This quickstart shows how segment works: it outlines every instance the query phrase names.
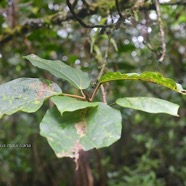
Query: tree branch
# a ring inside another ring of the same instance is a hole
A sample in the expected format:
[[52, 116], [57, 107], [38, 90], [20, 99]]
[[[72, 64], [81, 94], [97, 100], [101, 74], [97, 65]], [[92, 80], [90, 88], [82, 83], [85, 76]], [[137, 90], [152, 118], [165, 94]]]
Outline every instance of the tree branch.
[[113, 27], [113, 25], [89, 25], [83, 22], [81, 18], [76, 14], [72, 6], [72, 5], [69, 0], [66, 0], [66, 3], [71, 13], [78, 22], [85, 28], [100, 28]]
[[[28, 34], [28, 33], [41, 28], [50, 28], [51, 25], [60, 25], [64, 22], [71, 20], [75, 19], [74, 18], [71, 13], [65, 13], [61, 11], [59, 12], [42, 18], [34, 19], [27, 19], [22, 25], [18, 25], [13, 29], [11, 31], [7, 31], [0, 35], [0, 43], [1, 43], [0, 47], [14, 38], [14, 37], [21, 36]], [[83, 18], [87, 16], [92, 15], [97, 12], [97, 8], [89, 10], [86, 8], [82, 9], [77, 13], [77, 16]]]
[[[17, 25], [15, 28], [10, 31], [4, 31], [0, 36], [0, 48], [4, 46], [3, 45], [11, 40], [15, 37], [21, 36], [22, 37], [27, 34], [36, 30], [43, 28], [47, 28], [49, 29], [51, 25], [55, 26], [56, 25], [60, 25], [64, 22], [75, 19], [77, 18], [81, 20], [87, 16], [93, 15], [93, 14], [97, 13], [98, 9], [98, 7], [92, 7], [89, 9], [86, 4], [86, 8], [79, 10], [76, 14], [72, 8], [70, 13], [66, 13], [62, 11], [59, 12], [52, 15], [46, 16], [42, 18], [34, 19], [28, 19], [22, 24], [21, 25]], [[142, 7], [138, 7], [138, 10], [141, 11], [156, 10], [156, 8], [155, 4], [150, 4], [152, 5], [145, 5]], [[113, 27], [114, 25], [88, 25], [83, 22], [83, 27], [84, 25], [86, 28], [90, 28], [101, 27], [99, 28]], [[176, 5], [185, 6], [186, 2], [177, 2], [173, 3], [162, 3], [159, 5], [164, 6], [171, 6]], [[121, 16], [121, 12], [119, 8], [119, 4], [117, 0], [116, 0], [117, 5], [116, 6], [119, 15], [120, 14]], [[115, 24], [116, 28], [120, 26], [120, 21], [119, 21]], [[0, 9], [1, 12], [4, 12], [4, 9]], [[75, 18], [73, 14], [72, 13], [74, 12], [76, 16]], [[69, 0], [66, 1], [69, 2]]]
[[123, 17], [121, 13], [119, 5], [118, 0], [115, 0], [116, 8], [118, 13], [121, 19]]

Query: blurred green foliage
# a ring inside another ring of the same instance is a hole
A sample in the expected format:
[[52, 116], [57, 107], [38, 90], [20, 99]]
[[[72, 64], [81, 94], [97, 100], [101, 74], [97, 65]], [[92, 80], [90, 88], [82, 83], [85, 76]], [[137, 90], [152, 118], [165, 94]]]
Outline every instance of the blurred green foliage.
[[[156, 85], [147, 83], [127, 81], [118, 81], [107, 84], [107, 100], [110, 105], [119, 97], [130, 96], [152, 96], [169, 100], [180, 105], [179, 118], [161, 114], [153, 115], [122, 108], [123, 124], [123, 130], [121, 139], [109, 148], [102, 149], [98, 152], [93, 150], [88, 153], [90, 165], [94, 179], [95, 185], [124, 186], [186, 186], [186, 108], [186, 97]], [[43, 58], [59, 59], [74, 67], [87, 71], [94, 82], [101, 67], [101, 61], [105, 53], [107, 41], [106, 33], [102, 38], [98, 29], [84, 29], [77, 21], [71, 20], [55, 25], [51, 25], [47, 28], [40, 28], [14, 37], [8, 42], [0, 44], [0, 84], [19, 77], [43, 77], [56, 82], [63, 88], [63, 92], [74, 93], [73, 89], [64, 81], [59, 80], [47, 73], [34, 67], [21, 57], [33, 53]], [[158, 71], [182, 84], [186, 87], [186, 24], [185, 5], [176, 5], [175, 1], [170, 1], [173, 5], [161, 5], [162, 17], [165, 34], [167, 49], [166, 59], [162, 64], [158, 62], [158, 51], [161, 51], [161, 40], [155, 10], [145, 9], [137, 12], [138, 20], [132, 15], [125, 25], [112, 32], [112, 37], [117, 46], [118, 52], [112, 43], [110, 47], [107, 70], [114, 71], [119, 71], [123, 73], [151, 71]], [[45, 139], [39, 135], [39, 124], [50, 103], [46, 102], [39, 112], [31, 114], [18, 113], [0, 120], [0, 144], [9, 144], [28, 143], [32, 144], [32, 148], [0, 148], [0, 185], [7, 186], [15, 185], [20, 186], [25, 185], [29, 186], [48, 185], [53, 186], [76, 185], [74, 177], [74, 163], [68, 159], [57, 159]], [[35, 19], [54, 14], [59, 11], [69, 12], [64, 1], [52, 0], [42, 1], [32, 0], [28, 1], [24, 0], [17, 1], [15, 5], [15, 18], [8, 14], [8, 6], [7, 1], [3, 0], [0, 3], [0, 38], [11, 31], [11, 18], [15, 21], [15, 26], [20, 26], [30, 18]], [[84, 18], [84, 22], [98, 23], [112, 13], [114, 21], [118, 14], [111, 2], [110, 6], [100, 4], [100, 10], [93, 15]], [[156, 53], [152, 51], [141, 41], [142, 37], [147, 44], [151, 44]], [[88, 1], [94, 5], [99, 7], [99, 1]], [[78, 10], [83, 7], [82, 1], [78, 1]], [[95, 40], [94, 46], [91, 53], [91, 39]], [[101, 100], [101, 94], [97, 94], [97, 100]]]

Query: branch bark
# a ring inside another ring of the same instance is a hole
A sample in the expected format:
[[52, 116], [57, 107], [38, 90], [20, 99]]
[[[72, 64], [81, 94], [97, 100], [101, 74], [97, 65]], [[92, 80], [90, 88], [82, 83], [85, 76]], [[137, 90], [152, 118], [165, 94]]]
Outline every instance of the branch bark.
[[[87, 28], [93, 28], [98, 27], [102, 28], [107, 27], [113, 27], [113, 25], [89, 25], [84, 23], [82, 24], [82, 19], [86, 17], [94, 14], [98, 12], [98, 7], [91, 7], [90, 9], [86, 7], [80, 10], [76, 13], [75, 12], [76, 17], [72, 14], [72, 10], [71, 8], [71, 12], [67, 13], [60, 11], [59, 12], [52, 15], [46, 16], [42, 18], [32, 19], [27, 19], [23, 24], [19, 25], [18, 25], [10, 31], [6, 31], [1, 34], [0, 37], [0, 48], [4, 46], [3, 45], [11, 40], [15, 37], [21, 36], [22, 37], [27, 34], [34, 31], [42, 28], [46, 28], [49, 29], [51, 25], [53, 26], [57, 25], [61, 25], [63, 23], [67, 21], [76, 19], [77, 21], [81, 21], [81, 23], [79, 22], [81, 25]], [[138, 10], [141, 11], [156, 10], [156, 6], [155, 4], [151, 4], [149, 5], [145, 5], [142, 7], [138, 7]], [[176, 2], [174, 3], [162, 3], [159, 5], [166, 6], [171, 6], [175, 5], [182, 6], [186, 6], [186, 2]], [[121, 17], [121, 9], [120, 11], [118, 0], [116, 0], [117, 9], [118, 15], [119, 13]], [[80, 20], [77, 19], [78, 16]], [[68, 0], [66, 1], [69, 2]]]
[[85, 28], [100, 28], [113, 27], [113, 25], [89, 25], [83, 22], [82, 20], [75, 12], [72, 5], [69, 0], [66, 0], [66, 3], [70, 11], [76, 20]]

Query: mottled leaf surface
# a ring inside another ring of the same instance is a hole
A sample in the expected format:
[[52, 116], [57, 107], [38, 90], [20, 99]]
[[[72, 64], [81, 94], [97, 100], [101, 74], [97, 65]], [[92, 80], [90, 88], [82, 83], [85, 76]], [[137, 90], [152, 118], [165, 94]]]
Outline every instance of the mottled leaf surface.
[[0, 118], [5, 114], [10, 115], [18, 111], [30, 112], [34, 112], [38, 110], [42, 105], [44, 100], [52, 96], [60, 94], [62, 92], [59, 86], [56, 84], [47, 80], [42, 80], [35, 78], [19, 78], [4, 84], [0, 85]]
[[119, 72], [108, 72], [100, 78], [99, 82], [102, 83], [115, 80], [140, 80], [155, 83], [173, 90], [180, 93], [185, 94], [186, 94], [186, 90], [183, 89], [181, 85], [177, 83], [173, 80], [172, 79], [163, 77], [163, 75], [157, 72], [144, 72], [140, 74], [136, 73], [132, 73], [122, 74]]
[[89, 87], [90, 85], [90, 80], [87, 73], [84, 72], [79, 69], [76, 69], [71, 67], [59, 60], [49, 60], [43, 59], [37, 56], [33, 54], [23, 57], [30, 61], [33, 65], [48, 71], [55, 76], [63, 79], [68, 81], [70, 84], [79, 89], [85, 89]]
[[52, 102], [56, 105], [61, 114], [66, 111], [70, 111], [70, 112], [82, 109], [89, 107], [95, 107], [99, 105], [99, 103], [97, 102], [91, 102], [81, 101], [70, 97], [62, 96], [55, 96], [51, 98]]
[[135, 97], [129, 98], [131, 97], [126, 97], [124, 98], [120, 98], [116, 100], [116, 103], [121, 106], [123, 107], [130, 108], [134, 109], [139, 110], [150, 113], [164, 113], [169, 114], [174, 116], [178, 116], [178, 113], [179, 105], [176, 104], [168, 101], [157, 98], [141, 97]]
[[121, 135], [121, 116], [120, 112], [114, 109], [103, 103], [99, 103], [98, 107], [92, 108], [88, 107], [84, 109], [73, 111], [75, 112], [64, 112], [62, 116], [55, 106], [54, 108], [48, 110], [42, 121], [40, 125], [40, 134], [45, 137], [46, 137], [50, 145], [54, 151], [57, 157], [69, 157], [73, 158], [78, 159], [80, 149], [81, 150], [89, 150], [93, 148], [100, 148], [105, 147], [110, 145], [119, 139]]

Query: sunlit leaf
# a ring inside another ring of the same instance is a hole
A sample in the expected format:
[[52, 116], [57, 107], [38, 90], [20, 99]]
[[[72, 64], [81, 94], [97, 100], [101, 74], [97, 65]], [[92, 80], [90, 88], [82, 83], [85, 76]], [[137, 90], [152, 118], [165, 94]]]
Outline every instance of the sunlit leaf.
[[172, 79], [163, 77], [163, 75], [157, 72], [144, 72], [140, 74], [136, 73], [132, 73], [122, 74], [119, 72], [108, 72], [100, 78], [99, 82], [102, 83], [115, 80], [140, 80], [155, 83], [163, 86], [173, 90], [180, 93], [185, 94], [186, 94], [186, 90], [183, 89], [181, 85], [177, 83], [173, 80]]
[[42, 80], [35, 78], [19, 78], [4, 84], [0, 85], [0, 118], [5, 114], [10, 115], [18, 111], [30, 112], [34, 112], [38, 110], [42, 105], [44, 100], [52, 96], [60, 94], [62, 92], [59, 86], [56, 84], [47, 80]]
[[93, 148], [100, 148], [105, 147], [110, 145], [119, 139], [121, 135], [121, 116], [120, 112], [114, 109], [103, 103], [99, 103], [98, 107], [90, 108], [90, 107], [72, 112], [64, 112], [63, 115], [60, 114], [56, 107], [48, 110], [42, 121], [40, 125], [40, 132], [42, 136], [46, 137], [50, 145], [54, 151], [57, 157], [69, 157], [77, 159], [79, 155], [79, 150], [89, 150]]
[[129, 98], [131, 97], [126, 97], [124, 98], [120, 98], [116, 100], [116, 103], [121, 106], [123, 107], [130, 108], [137, 110], [139, 110], [150, 113], [164, 113], [169, 114], [174, 116], [178, 116], [178, 111], [179, 105], [176, 104], [168, 101], [157, 98], [141, 97], [135, 97]]
[[79, 89], [84, 89], [88, 88], [90, 84], [90, 80], [87, 73], [84, 72], [79, 69], [76, 69], [71, 67], [59, 60], [49, 60], [43, 59], [37, 56], [37, 55], [32, 54], [24, 57], [24, 58], [28, 59], [33, 65], [48, 71], [55, 76], [63, 79], [68, 81], [70, 84]]

